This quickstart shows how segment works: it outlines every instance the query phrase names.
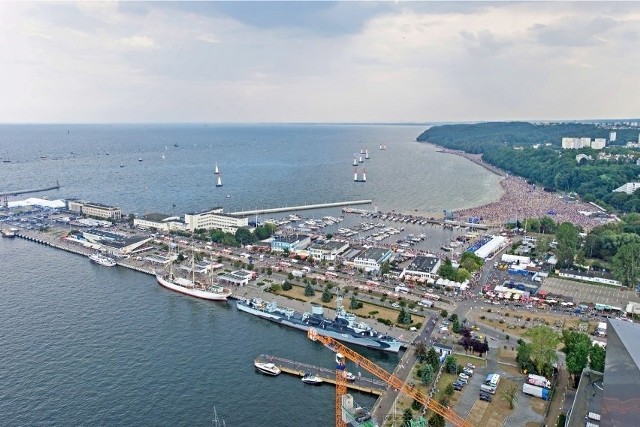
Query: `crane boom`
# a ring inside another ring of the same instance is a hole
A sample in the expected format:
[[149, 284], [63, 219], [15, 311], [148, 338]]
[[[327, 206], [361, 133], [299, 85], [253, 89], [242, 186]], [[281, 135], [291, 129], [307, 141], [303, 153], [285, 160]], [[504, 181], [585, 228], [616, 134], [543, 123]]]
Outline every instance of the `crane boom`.
[[382, 380], [397, 390], [411, 397], [422, 404], [427, 408], [442, 416], [453, 425], [457, 427], [471, 427], [471, 425], [463, 418], [456, 414], [450, 409], [437, 402], [406, 383], [399, 378], [380, 367], [368, 359], [364, 357], [330, 337], [319, 334], [314, 328], [310, 328], [307, 334], [308, 338], [314, 341], [318, 341], [335, 352], [339, 353], [368, 371]]

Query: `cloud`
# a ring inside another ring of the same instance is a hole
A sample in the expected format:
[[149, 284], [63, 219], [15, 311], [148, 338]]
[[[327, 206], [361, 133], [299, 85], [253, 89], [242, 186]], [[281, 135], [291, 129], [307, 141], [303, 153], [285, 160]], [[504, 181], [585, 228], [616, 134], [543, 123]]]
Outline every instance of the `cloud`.
[[634, 71], [639, 63], [640, 4], [577, 3], [383, 2], [264, 2], [238, 3], [229, 2], [35, 3], [0, 3], [0, 89], [4, 102], [0, 106], [0, 117], [5, 121], [287, 121], [432, 121], [622, 117], [632, 114], [639, 94]]

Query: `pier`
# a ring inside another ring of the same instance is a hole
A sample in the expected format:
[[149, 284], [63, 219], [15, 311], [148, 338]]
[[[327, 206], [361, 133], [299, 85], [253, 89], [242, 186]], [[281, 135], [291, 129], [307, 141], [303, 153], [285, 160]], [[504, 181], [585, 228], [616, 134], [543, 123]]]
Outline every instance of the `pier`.
[[272, 213], [306, 210], [324, 208], [339, 207], [357, 205], [370, 204], [374, 202], [369, 199], [364, 200], [348, 201], [313, 204], [287, 207], [273, 208], [259, 209], [235, 212], [228, 214], [235, 216], [245, 216], [261, 214]]
[[[335, 370], [316, 366], [292, 360], [265, 354], [256, 357], [256, 361], [274, 363], [284, 373], [300, 377], [302, 377], [307, 373], [311, 373], [321, 377], [324, 382], [336, 385]], [[383, 394], [387, 387], [387, 384], [377, 379], [361, 377], [355, 372], [356, 377], [355, 381], [351, 381], [347, 383], [347, 388], [379, 396]]]
[[17, 190], [4, 192], [0, 192], [0, 197], [14, 196], [17, 195], [30, 193], [34, 193], [48, 191], [58, 189], [60, 188], [60, 184], [57, 180], [56, 185], [48, 187], [22, 190]]

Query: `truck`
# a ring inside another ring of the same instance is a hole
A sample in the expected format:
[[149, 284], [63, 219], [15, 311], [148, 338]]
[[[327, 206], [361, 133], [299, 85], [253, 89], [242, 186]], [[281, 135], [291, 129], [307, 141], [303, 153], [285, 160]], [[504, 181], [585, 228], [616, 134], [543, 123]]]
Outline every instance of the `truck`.
[[537, 375], [529, 374], [527, 378], [527, 383], [531, 385], [532, 385], [549, 389], [551, 388], [551, 382], [544, 377], [542, 376]]
[[523, 393], [529, 395], [540, 398], [544, 400], [550, 400], [550, 390], [540, 387], [526, 383], [524, 383], [522, 389]]
[[293, 270], [292, 269], [291, 274], [295, 277], [301, 278], [305, 276], [305, 273], [303, 271], [299, 270]]

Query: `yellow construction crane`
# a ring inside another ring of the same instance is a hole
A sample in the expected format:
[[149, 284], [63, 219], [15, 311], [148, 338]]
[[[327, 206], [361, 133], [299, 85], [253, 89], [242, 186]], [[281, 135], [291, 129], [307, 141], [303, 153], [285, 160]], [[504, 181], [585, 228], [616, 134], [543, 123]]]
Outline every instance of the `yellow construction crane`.
[[345, 427], [346, 423], [342, 419], [342, 396], [346, 394], [345, 361], [345, 357], [357, 364], [382, 380], [397, 390], [411, 397], [429, 409], [445, 418], [448, 422], [457, 427], [473, 427], [465, 419], [456, 414], [450, 409], [445, 407], [416, 389], [411, 385], [407, 384], [399, 378], [386, 371], [371, 361], [332, 338], [327, 336], [321, 335], [313, 328], [309, 328], [307, 337], [313, 341], [318, 341], [336, 353], [336, 400], [335, 404], [336, 410], [336, 427]]

